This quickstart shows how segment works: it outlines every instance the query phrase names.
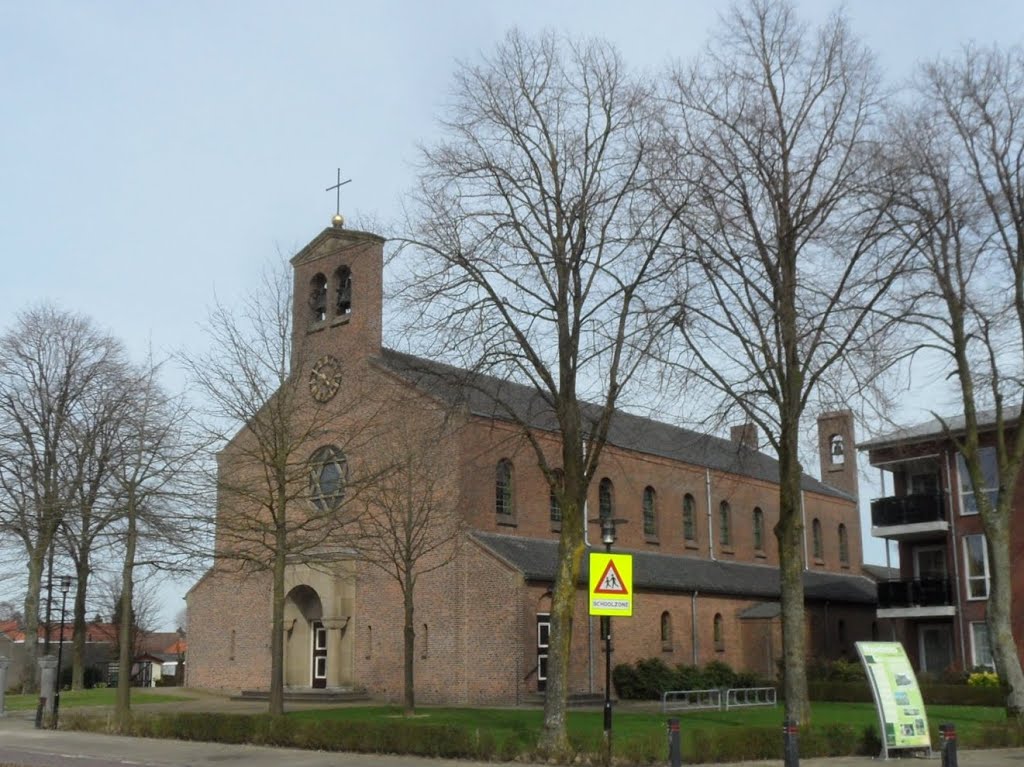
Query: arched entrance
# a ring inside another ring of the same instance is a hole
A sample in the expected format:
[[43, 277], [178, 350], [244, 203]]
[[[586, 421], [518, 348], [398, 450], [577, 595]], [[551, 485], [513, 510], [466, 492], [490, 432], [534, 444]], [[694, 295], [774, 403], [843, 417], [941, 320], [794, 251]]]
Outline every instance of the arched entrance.
[[323, 608], [320, 596], [315, 589], [307, 585], [300, 585], [291, 589], [286, 596], [284, 615], [284, 681], [286, 687], [299, 688], [323, 688], [327, 686], [328, 672], [328, 633], [323, 623]]

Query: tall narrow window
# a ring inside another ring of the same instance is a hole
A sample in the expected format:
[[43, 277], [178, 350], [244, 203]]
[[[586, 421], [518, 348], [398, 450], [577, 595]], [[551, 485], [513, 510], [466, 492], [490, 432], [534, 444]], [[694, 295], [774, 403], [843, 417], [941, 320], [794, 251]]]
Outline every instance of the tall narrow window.
[[731, 509], [730, 504], [726, 501], [720, 502], [720, 536], [719, 541], [722, 547], [727, 547], [731, 546]]
[[652, 538], [657, 536], [656, 512], [656, 499], [654, 487], [647, 486], [643, 493], [643, 532], [646, 537]]
[[819, 519], [815, 518], [812, 523], [812, 542], [813, 556], [815, 560], [823, 560], [823, 550], [822, 529], [821, 524]]
[[991, 650], [988, 627], [986, 622], [972, 622], [970, 625], [971, 629], [972, 665], [976, 667], [985, 667], [994, 670], [994, 661]]
[[327, 282], [326, 278], [323, 274], [319, 273], [312, 278], [310, 285], [310, 296], [311, 322], [320, 322], [326, 319], [327, 311]]
[[429, 646], [429, 633], [428, 624], [424, 623], [422, 626], [421, 649], [421, 658], [425, 660], [428, 656]]
[[234, 662], [236, 651], [236, 632], [233, 628], [230, 632], [229, 643], [229, 660]]
[[838, 527], [838, 536], [839, 556], [840, 562], [842, 566], [849, 566], [850, 562], [849, 543], [847, 529], [844, 523], [840, 523]]
[[553, 478], [555, 486], [549, 489], [549, 516], [551, 525], [553, 529], [557, 529], [561, 527], [562, 513], [559, 498], [559, 493], [564, 489], [564, 474], [560, 468], [553, 471]]
[[989, 594], [989, 578], [986, 543], [984, 535], [965, 535], [963, 541], [967, 595], [969, 599], [986, 599]]
[[507, 459], [503, 459], [496, 465], [495, 482], [495, 511], [499, 519], [511, 519], [513, 511], [512, 463]]
[[603, 520], [614, 517], [614, 509], [613, 486], [611, 480], [607, 478], [603, 478], [599, 484], [599, 518]]
[[764, 548], [764, 517], [763, 512], [760, 507], [755, 507], [753, 513], [753, 538], [755, 551], [763, 552]]
[[683, 503], [683, 532], [685, 541], [690, 542], [696, 541], [696, 503], [694, 497], [688, 493], [684, 496]]
[[661, 614], [661, 642], [663, 651], [671, 651], [673, 648], [673, 637], [671, 617], [669, 612], [666, 611]]
[[365, 658], [369, 660], [372, 656], [373, 644], [373, 632], [372, 625], [367, 625], [367, 630], [366, 634], [367, 638]]
[[723, 620], [721, 613], [716, 613], [713, 620], [713, 636], [714, 646], [716, 651], [724, 651], [725, 647], [724, 637]]
[[335, 286], [335, 311], [336, 315], [341, 316], [347, 315], [351, 312], [352, 290], [352, 278], [350, 268], [346, 265], [342, 265], [336, 270], [334, 276]]
[[961, 454], [956, 455], [960, 481], [961, 497], [961, 514], [978, 514], [978, 505], [977, 494], [982, 493], [988, 496], [988, 499], [993, 508], [997, 501], [999, 481], [996, 451], [994, 447], [981, 447], [979, 451], [984, 487], [976, 492], [972, 485], [967, 469], [966, 462]]

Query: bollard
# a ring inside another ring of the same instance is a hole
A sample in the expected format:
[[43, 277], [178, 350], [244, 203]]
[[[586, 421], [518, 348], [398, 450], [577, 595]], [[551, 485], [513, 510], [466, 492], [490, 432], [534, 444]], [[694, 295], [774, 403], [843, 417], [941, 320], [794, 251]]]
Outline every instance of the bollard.
[[797, 721], [790, 719], [785, 719], [783, 726], [784, 752], [784, 767], [799, 767], [799, 758], [798, 737], [799, 727]]
[[4, 656], [0, 656], [0, 718], [6, 716], [5, 703], [5, 696], [7, 684], [6, 678], [10, 660]]
[[36, 711], [34, 724], [36, 729], [42, 729], [44, 709], [48, 699], [44, 696], [40, 696], [38, 702]]
[[670, 767], [681, 767], [680, 721], [676, 718], [667, 719], [669, 752], [669, 761]]
[[941, 754], [941, 761], [942, 767], [958, 767], [957, 746], [957, 739], [955, 725], [949, 723], [939, 725], [940, 734], [942, 739]]

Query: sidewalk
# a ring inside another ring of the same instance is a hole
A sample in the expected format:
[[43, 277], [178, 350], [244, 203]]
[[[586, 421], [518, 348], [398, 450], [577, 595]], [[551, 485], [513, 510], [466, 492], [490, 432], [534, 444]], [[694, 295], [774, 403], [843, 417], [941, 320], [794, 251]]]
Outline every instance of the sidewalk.
[[[34, 712], [18, 711], [0, 719], [0, 763], [7, 748], [37, 754], [51, 754], [109, 760], [110, 764], [127, 763], [149, 767], [174, 767], [178, 766], [213, 767], [232, 761], [250, 767], [276, 767], [283, 763], [293, 767], [442, 767], [481, 767], [486, 764], [460, 760], [428, 759], [406, 756], [384, 756], [365, 754], [315, 752], [290, 749], [134, 738], [107, 735], [34, 729]], [[192, 699], [173, 704], [143, 704], [132, 707], [137, 711], [168, 710], [171, 706], [175, 711], [257, 713], [266, 711], [266, 703], [257, 701], [233, 701], [226, 696], [186, 689], [181, 695]], [[1024, 749], [959, 750], [959, 767], [1024, 767]], [[873, 767], [880, 762], [870, 757], [804, 758], [800, 767]], [[889, 760], [898, 763], [937, 767], [941, 762], [937, 756], [933, 759]], [[297, 703], [288, 706], [289, 711], [323, 705]], [[767, 761], [750, 764], [775, 765], [778, 761]], [[519, 767], [531, 767], [519, 761]], [[739, 767], [733, 764], [719, 767]]]

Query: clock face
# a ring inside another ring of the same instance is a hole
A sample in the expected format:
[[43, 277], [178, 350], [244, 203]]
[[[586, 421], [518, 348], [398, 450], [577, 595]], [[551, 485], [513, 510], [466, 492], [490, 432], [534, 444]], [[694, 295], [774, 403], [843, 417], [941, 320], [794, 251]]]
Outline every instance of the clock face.
[[312, 396], [319, 402], [326, 402], [334, 396], [340, 387], [341, 379], [341, 368], [339, 360], [330, 355], [324, 355], [315, 362], [310, 375], [309, 385]]

